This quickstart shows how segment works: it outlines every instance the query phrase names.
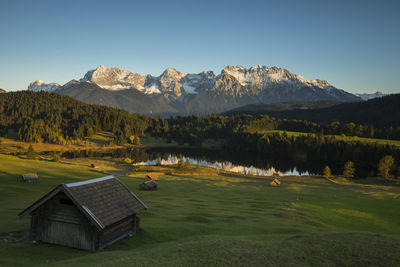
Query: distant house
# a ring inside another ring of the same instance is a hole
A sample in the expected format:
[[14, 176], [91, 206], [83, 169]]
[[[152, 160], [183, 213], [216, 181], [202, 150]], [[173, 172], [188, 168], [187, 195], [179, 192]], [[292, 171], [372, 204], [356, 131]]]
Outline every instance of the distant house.
[[270, 185], [273, 186], [280, 186], [281, 182], [276, 178], [271, 182], [270, 181]]
[[158, 175], [156, 174], [150, 174], [146, 175], [146, 180], [150, 180], [149, 181], [153, 180], [157, 180], [158, 179]]
[[157, 190], [158, 185], [157, 184], [155, 181], [151, 180], [146, 182], [145, 182], [139, 185], [139, 189], [142, 190]]
[[31, 240], [62, 245], [80, 249], [95, 251], [103, 248], [136, 232], [139, 220], [136, 214], [140, 211], [147, 209], [146, 205], [134, 194], [118, 179], [113, 176], [99, 178], [80, 182], [59, 185], [55, 188], [21, 212], [18, 216], [21, 217], [28, 215], [32, 216], [31, 221], [30, 236]]
[[30, 173], [26, 174], [23, 174], [21, 177], [23, 182], [37, 182], [38, 180], [38, 175], [35, 173]]

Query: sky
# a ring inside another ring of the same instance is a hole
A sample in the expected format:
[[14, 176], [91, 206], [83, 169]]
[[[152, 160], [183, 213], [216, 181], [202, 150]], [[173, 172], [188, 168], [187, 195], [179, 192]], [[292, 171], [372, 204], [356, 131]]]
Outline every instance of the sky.
[[60, 0], [42, 1], [0, 0], [0, 87], [8, 91], [26, 89], [30, 82], [38, 80], [63, 84], [73, 79], [82, 78], [87, 71], [101, 65], [116, 67], [142, 74], [158, 76], [169, 66], [188, 73], [198, 73], [204, 70], [212, 70], [218, 74], [227, 65], [240, 65], [247, 68], [255, 65], [278, 66], [309, 79], [322, 78], [337, 87], [353, 93], [372, 93], [378, 90], [390, 93], [400, 93], [400, 1], [343, 1], [339, 0], [299, 1], [255, 1], [251, 0], [229, 1], [172, 1], [88, 1]]

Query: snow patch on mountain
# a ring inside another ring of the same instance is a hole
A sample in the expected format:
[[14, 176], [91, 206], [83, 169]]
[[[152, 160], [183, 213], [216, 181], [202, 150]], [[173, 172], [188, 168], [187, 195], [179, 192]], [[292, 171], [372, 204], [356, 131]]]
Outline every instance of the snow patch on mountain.
[[142, 89], [143, 93], [148, 94], [161, 94], [160, 87], [156, 84], [152, 84]]
[[197, 89], [195, 87], [191, 85], [187, 82], [185, 82], [181, 85], [183, 85], [183, 88], [187, 94], [195, 94], [198, 92], [194, 91]]
[[378, 91], [374, 93], [362, 93], [360, 94], [356, 93], [355, 95], [366, 101], [367, 100], [375, 98], [382, 97], [388, 95], [381, 91]]
[[36, 81], [30, 83], [28, 87], [27, 88], [28, 90], [37, 91], [46, 91], [51, 92], [57, 90], [60, 86], [59, 84], [54, 82], [48, 83], [45, 82], [40, 80], [36, 80]]

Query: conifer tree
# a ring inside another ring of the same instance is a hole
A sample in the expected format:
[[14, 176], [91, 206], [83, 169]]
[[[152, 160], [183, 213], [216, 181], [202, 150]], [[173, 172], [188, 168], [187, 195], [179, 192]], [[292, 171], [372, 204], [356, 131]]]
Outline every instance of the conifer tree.
[[391, 169], [394, 163], [394, 160], [392, 156], [390, 155], [386, 155], [380, 160], [378, 164], [378, 168], [379, 176], [380, 176], [387, 179], [391, 177], [390, 173]]
[[31, 143], [29, 147], [26, 155], [28, 159], [36, 159], [37, 157], [36, 153], [33, 148], [32, 144]]
[[325, 166], [323, 172], [323, 177], [327, 178], [331, 177], [331, 171], [329, 167], [330, 166]]
[[348, 161], [344, 166], [343, 176], [347, 178], [353, 178], [354, 176], [355, 171], [354, 164], [352, 161]]

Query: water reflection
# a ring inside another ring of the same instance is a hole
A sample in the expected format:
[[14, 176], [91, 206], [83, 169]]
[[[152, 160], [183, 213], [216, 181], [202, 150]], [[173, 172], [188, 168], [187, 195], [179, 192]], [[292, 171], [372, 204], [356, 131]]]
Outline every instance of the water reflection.
[[285, 154], [268, 154], [246, 153], [235, 153], [221, 150], [216, 151], [188, 148], [152, 148], [138, 148], [116, 149], [104, 151], [81, 150], [64, 152], [61, 156], [67, 158], [80, 158], [84, 157], [97, 158], [129, 158], [136, 164], [145, 164], [154, 165], [159, 160], [164, 165], [176, 163], [178, 158], [184, 158], [184, 162], [188, 158], [191, 163], [239, 173], [257, 175], [271, 175], [276, 172], [282, 175], [319, 175], [325, 165], [331, 166], [332, 173], [339, 173], [343, 162], [327, 162], [312, 160], [307, 160], [307, 155]]
[[[272, 176], [275, 172], [282, 176], [293, 175], [297, 176], [300, 175], [308, 175], [308, 172], [300, 173], [295, 169], [288, 171], [284, 172], [277, 170], [273, 167], [266, 169], [257, 168], [253, 166], [248, 167], [240, 165], [236, 165], [231, 162], [227, 161], [220, 161], [210, 162], [206, 160], [202, 160], [196, 159], [189, 157], [183, 156], [182, 158], [185, 163], [188, 160], [190, 164], [203, 166], [215, 168], [219, 170], [223, 170], [242, 174], [260, 176]], [[155, 165], [159, 164], [164, 165], [170, 165], [177, 164], [179, 160], [179, 157], [170, 154], [167, 159], [161, 158], [154, 160], [150, 160], [139, 162], [134, 164], [135, 166], [142, 165]]]

